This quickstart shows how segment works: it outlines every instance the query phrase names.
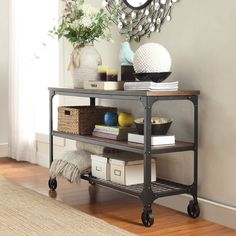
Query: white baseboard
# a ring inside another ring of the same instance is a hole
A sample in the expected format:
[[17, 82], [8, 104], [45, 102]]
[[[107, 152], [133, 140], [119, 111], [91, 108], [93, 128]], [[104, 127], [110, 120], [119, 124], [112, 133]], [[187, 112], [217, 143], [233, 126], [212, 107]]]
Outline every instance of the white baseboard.
[[[36, 141], [41, 143], [45, 143], [48, 144], [49, 142], [49, 135], [47, 134], [37, 133], [36, 136]], [[54, 137], [53, 143], [55, 143], [53, 144], [59, 146], [64, 147], [65, 145], [65, 140], [64, 138]]]
[[[200, 212], [200, 217], [215, 223], [223, 225], [230, 228], [236, 229], [236, 207], [231, 207], [226, 205], [201, 198], [198, 198], [201, 214]], [[182, 194], [184, 195], [178, 195], [170, 197], [161, 198], [155, 201], [155, 203], [180, 211], [187, 214], [187, 208], [189, 200], [192, 200], [192, 197], [186, 194]]]
[[8, 143], [0, 143], [0, 157], [8, 157]]
[[37, 164], [44, 167], [49, 168], [49, 159], [48, 155], [43, 154], [41, 153], [37, 153]]

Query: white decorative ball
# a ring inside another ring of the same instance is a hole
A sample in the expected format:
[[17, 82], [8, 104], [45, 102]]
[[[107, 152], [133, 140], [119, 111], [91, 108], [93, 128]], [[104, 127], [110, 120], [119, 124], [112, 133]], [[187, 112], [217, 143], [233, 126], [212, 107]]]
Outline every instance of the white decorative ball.
[[138, 48], [136, 52], [135, 52], [133, 65], [136, 73], [145, 73], [164, 72], [169, 72], [171, 67], [171, 58], [169, 53], [165, 47], [160, 44], [156, 43], [146, 43]]

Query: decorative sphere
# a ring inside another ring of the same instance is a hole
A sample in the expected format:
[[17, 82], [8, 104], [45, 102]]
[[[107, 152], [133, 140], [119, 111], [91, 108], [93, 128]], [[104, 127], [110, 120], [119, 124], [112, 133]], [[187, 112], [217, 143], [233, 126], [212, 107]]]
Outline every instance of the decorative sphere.
[[124, 127], [129, 127], [133, 124], [134, 120], [134, 118], [132, 114], [131, 113], [121, 112], [118, 117], [118, 122], [119, 126]]
[[104, 116], [104, 124], [108, 126], [116, 126], [118, 121], [118, 116], [116, 112], [106, 112]]
[[146, 43], [137, 49], [134, 56], [134, 64], [133, 62], [134, 69], [136, 73], [149, 73], [158, 72], [156, 73], [165, 72], [169, 72], [171, 67], [171, 58], [169, 53], [165, 47], [160, 44], [156, 43]]

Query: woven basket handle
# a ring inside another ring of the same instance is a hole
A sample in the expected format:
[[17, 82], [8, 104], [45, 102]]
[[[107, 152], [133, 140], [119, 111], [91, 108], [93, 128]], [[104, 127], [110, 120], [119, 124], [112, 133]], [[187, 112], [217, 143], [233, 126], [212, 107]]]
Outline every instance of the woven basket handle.
[[66, 116], [70, 116], [71, 115], [71, 111], [67, 110], [65, 110], [64, 113]]

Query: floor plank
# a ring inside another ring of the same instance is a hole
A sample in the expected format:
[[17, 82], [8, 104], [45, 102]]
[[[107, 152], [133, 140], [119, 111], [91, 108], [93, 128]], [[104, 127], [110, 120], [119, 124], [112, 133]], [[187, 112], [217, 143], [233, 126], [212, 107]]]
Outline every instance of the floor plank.
[[236, 236], [236, 231], [210, 222], [199, 218], [194, 220], [190, 218], [185, 214], [154, 204], [153, 208], [153, 212], [155, 216], [155, 221], [153, 226], [149, 228], [145, 228], [141, 223], [140, 217], [142, 210], [142, 205], [139, 199], [102, 187], [89, 185], [86, 181], [83, 181], [78, 185], [71, 184], [62, 179], [58, 179], [58, 187], [56, 192], [50, 192], [47, 185], [48, 179], [48, 169], [46, 168], [24, 162], [18, 162], [8, 158], [0, 158], [0, 175], [5, 176], [21, 185], [40, 193], [64, 202], [75, 208], [102, 219], [112, 224], [129, 231], [144, 236], [216, 236]]

